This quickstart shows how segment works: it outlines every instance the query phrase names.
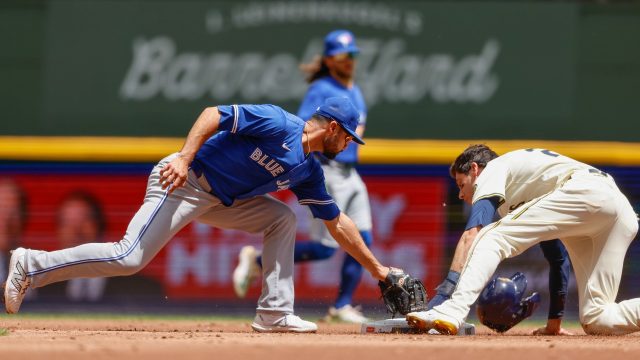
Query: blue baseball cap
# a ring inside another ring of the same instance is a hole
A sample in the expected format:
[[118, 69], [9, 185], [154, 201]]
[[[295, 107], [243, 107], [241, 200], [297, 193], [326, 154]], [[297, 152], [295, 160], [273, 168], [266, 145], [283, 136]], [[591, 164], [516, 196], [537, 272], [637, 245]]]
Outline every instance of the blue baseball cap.
[[339, 123], [346, 132], [353, 137], [353, 141], [364, 146], [365, 142], [357, 135], [355, 131], [359, 123], [360, 116], [359, 112], [348, 98], [344, 97], [331, 97], [326, 100], [324, 104], [317, 108], [315, 114], [334, 120]]
[[359, 53], [359, 49], [356, 44], [354, 35], [350, 31], [346, 30], [336, 30], [331, 32], [325, 37], [324, 42], [324, 56], [333, 56], [337, 54], [344, 53]]

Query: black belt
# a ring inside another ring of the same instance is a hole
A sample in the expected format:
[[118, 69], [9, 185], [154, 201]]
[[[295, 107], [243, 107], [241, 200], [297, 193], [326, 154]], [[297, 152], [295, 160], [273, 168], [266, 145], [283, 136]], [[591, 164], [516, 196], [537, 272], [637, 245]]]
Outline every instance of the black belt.
[[216, 196], [218, 195], [214, 194], [211, 186], [204, 175], [203, 174], [203, 169], [201, 164], [195, 160], [191, 163], [190, 170], [196, 175], [197, 181], [202, 189], [207, 192], [212, 194], [212, 195]]
[[197, 177], [201, 177], [203, 174], [203, 170], [201, 165], [197, 160], [193, 160], [190, 166], [191, 170], [193, 170], [193, 171]]

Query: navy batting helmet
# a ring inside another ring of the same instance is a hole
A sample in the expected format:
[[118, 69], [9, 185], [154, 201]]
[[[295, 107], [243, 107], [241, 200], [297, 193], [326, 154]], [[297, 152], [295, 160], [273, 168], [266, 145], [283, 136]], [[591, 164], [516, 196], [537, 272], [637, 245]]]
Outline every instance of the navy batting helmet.
[[480, 295], [476, 306], [477, 316], [482, 324], [500, 333], [505, 332], [517, 324], [524, 319], [530, 316], [538, 306], [541, 298], [537, 292], [523, 299], [523, 296], [527, 286], [527, 280], [523, 273], [517, 272], [510, 278], [498, 277], [489, 282]]

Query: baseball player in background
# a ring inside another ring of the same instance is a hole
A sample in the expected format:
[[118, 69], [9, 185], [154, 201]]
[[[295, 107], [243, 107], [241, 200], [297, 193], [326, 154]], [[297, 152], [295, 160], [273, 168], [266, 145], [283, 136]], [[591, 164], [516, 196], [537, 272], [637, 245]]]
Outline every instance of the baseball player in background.
[[[546, 326], [535, 330], [534, 335], [573, 335], [568, 331], [560, 326], [564, 313], [571, 264], [566, 250], [561, 241], [555, 240], [541, 242], [540, 246], [544, 255], [550, 266], [549, 271], [549, 286], [550, 304], [548, 312], [548, 320]], [[450, 269], [445, 279], [436, 289], [436, 294], [429, 302], [427, 308], [431, 309], [449, 299], [457, 286], [460, 274], [466, 261], [469, 249], [478, 231], [494, 222], [496, 211], [500, 198], [496, 197], [488, 197], [473, 203], [464, 233], [457, 245]], [[479, 168], [484, 169], [488, 162], [498, 157], [495, 152], [488, 150], [475, 153], [469, 153], [474, 155], [473, 160]], [[460, 189], [459, 199], [469, 202], [468, 194]]]
[[325, 188], [323, 174], [318, 161], [310, 153], [317, 151], [332, 159], [352, 141], [364, 143], [355, 131], [361, 115], [347, 98], [328, 98], [307, 122], [273, 105], [236, 105], [205, 108], [189, 132], [182, 150], [161, 160], [151, 172], [144, 202], [130, 223], [123, 239], [116, 243], [91, 243], [52, 252], [18, 248], [12, 252], [4, 294], [6, 312], [17, 313], [27, 289], [74, 278], [130, 275], [140, 271], [179, 230], [194, 220], [222, 228], [243, 230], [264, 235], [263, 268], [263, 287], [252, 328], [260, 332], [316, 332], [317, 326], [294, 315], [293, 256], [296, 228], [295, 214], [287, 205], [265, 194], [275, 191], [289, 189], [297, 196], [300, 204], [307, 205], [315, 216], [323, 220], [325, 225], [344, 250], [360, 262], [376, 279], [385, 280], [390, 269], [382, 266], [366, 246], [350, 218], [341, 212]]
[[615, 303], [620, 281], [625, 254], [638, 229], [638, 218], [628, 200], [620, 191], [611, 176], [591, 166], [545, 149], [525, 149], [513, 151], [492, 160], [482, 167], [482, 158], [491, 157], [492, 150], [484, 145], [472, 145], [455, 160], [450, 170], [460, 190], [460, 197], [475, 206], [484, 201], [486, 211], [497, 210], [502, 219], [480, 229], [476, 227], [466, 230], [461, 238], [473, 239], [457, 285], [450, 299], [428, 311], [408, 313], [407, 320], [411, 326], [423, 329], [435, 329], [442, 333], [455, 334], [482, 290], [502, 260], [515, 256], [541, 241], [559, 238], [567, 248], [574, 270], [578, 287], [580, 321], [586, 334], [615, 335], [640, 331], [640, 298]]
[[[328, 98], [337, 96], [349, 98], [359, 112], [359, 122], [355, 131], [361, 138], [364, 132], [367, 110], [361, 90], [354, 81], [356, 58], [359, 52], [354, 36], [349, 30], [336, 30], [329, 33], [324, 39], [323, 57], [317, 57], [314, 63], [301, 66], [302, 70], [310, 74], [307, 79], [310, 85], [297, 114], [301, 119], [309, 119], [320, 105]], [[371, 212], [367, 188], [355, 168], [358, 161], [358, 144], [351, 142], [346, 149], [333, 159], [316, 154], [324, 172], [327, 189], [338, 205], [354, 222], [367, 246], [372, 246], [372, 227]], [[346, 254], [341, 269], [341, 278], [337, 298], [334, 304], [329, 310], [325, 320], [337, 319], [344, 322], [361, 323], [368, 321], [358, 309], [352, 305], [353, 295], [362, 277], [362, 266], [352, 257]], [[311, 221], [310, 234], [311, 241], [296, 241], [294, 257], [296, 262], [324, 260], [334, 255], [339, 245], [319, 219]], [[261, 259], [255, 248], [248, 246], [241, 250], [238, 266], [234, 272], [234, 288], [238, 297], [244, 297], [252, 281], [259, 273], [259, 266]]]

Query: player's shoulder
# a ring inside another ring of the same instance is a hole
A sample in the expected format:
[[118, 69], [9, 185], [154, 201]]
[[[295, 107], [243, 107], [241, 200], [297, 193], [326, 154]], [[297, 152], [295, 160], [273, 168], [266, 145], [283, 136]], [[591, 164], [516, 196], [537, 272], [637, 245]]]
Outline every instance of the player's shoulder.
[[322, 77], [317, 79], [310, 83], [307, 92], [321, 93], [325, 94], [331, 92], [335, 90], [335, 86], [331, 80], [331, 77], [327, 76], [328, 77]]
[[277, 105], [271, 104], [246, 104], [241, 106], [245, 111], [256, 117], [260, 117], [266, 119], [279, 119], [292, 117], [296, 117], [295, 115], [287, 111], [281, 107]]
[[307, 164], [307, 174], [310, 178], [311, 179], [319, 179], [324, 180], [324, 173], [323, 171], [320, 163], [316, 156], [311, 155], [310, 159], [308, 159]]
[[279, 115], [284, 110], [279, 106], [272, 104], [241, 104], [240, 107], [245, 110], [257, 115], [261, 114], [266, 115], [272, 115], [270, 114]]

